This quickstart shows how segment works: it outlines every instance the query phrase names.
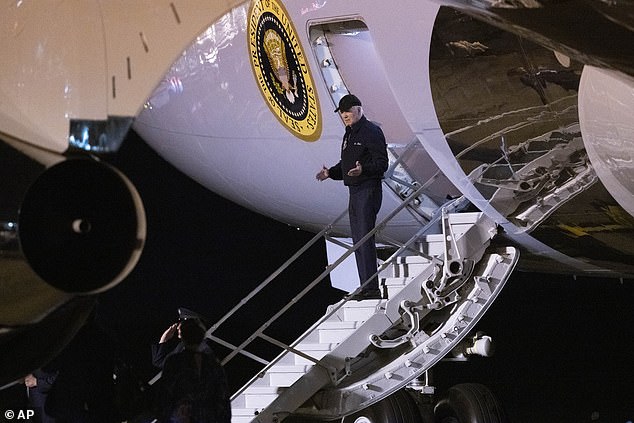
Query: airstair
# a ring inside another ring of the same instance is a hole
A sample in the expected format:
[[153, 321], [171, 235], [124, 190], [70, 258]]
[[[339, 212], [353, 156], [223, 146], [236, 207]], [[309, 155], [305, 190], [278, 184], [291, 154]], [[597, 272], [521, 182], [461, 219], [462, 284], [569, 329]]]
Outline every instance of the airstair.
[[[401, 256], [383, 272], [382, 285], [387, 300], [342, 301], [330, 307], [325, 316], [308, 330], [283, 353], [241, 389], [232, 400], [233, 422], [276, 422], [292, 413], [316, 417], [327, 420], [341, 417], [368, 406], [403, 387], [426, 371], [454, 348], [472, 328], [498, 294], [516, 262], [517, 253], [511, 248], [484, 254], [494, 227], [478, 213], [446, 216], [446, 227], [452, 233], [428, 236], [424, 246], [430, 254], [430, 259], [419, 256]], [[451, 260], [439, 262], [443, 251], [455, 254]]]
[[490, 241], [496, 233], [496, 224], [480, 213], [443, 213], [439, 218], [443, 233], [422, 235], [416, 234], [409, 242], [416, 247], [404, 244], [378, 269], [384, 299], [359, 301], [344, 299], [328, 308], [325, 315], [290, 345], [284, 345], [264, 334], [268, 322], [223, 361], [228, 361], [254, 339], [263, 339], [283, 348], [283, 352], [268, 364], [232, 397], [232, 422], [237, 423], [248, 422], [277, 423], [292, 414], [324, 420], [333, 420], [363, 409], [404, 387], [424, 373], [452, 350], [471, 330], [499, 293], [515, 265], [518, 255], [513, 247], [490, 250]]
[[[278, 423], [291, 415], [318, 420], [336, 420], [368, 407], [423, 377], [428, 370], [460, 345], [470, 333], [500, 292], [518, 260], [518, 252], [512, 247], [495, 248], [490, 244], [498, 229], [494, 221], [479, 212], [464, 212], [466, 200], [462, 197], [438, 206], [424, 194], [433, 177], [423, 185], [409, 177], [397, 157], [388, 171], [386, 185], [404, 201], [368, 234], [330, 265], [287, 304], [237, 347], [215, 336], [214, 332], [239, 309], [267, 286], [314, 243], [328, 236], [335, 224], [346, 215], [346, 210], [289, 259], [237, 305], [207, 331], [207, 337], [232, 350], [222, 361], [223, 366], [240, 353], [263, 364], [263, 368], [232, 396], [232, 423]], [[378, 275], [383, 299], [357, 301], [348, 297], [328, 307], [325, 314], [293, 342], [288, 345], [266, 334], [266, 330], [361, 245], [403, 210], [410, 213], [420, 224], [420, 229], [405, 243], [389, 240], [394, 252], [359, 289]], [[254, 340], [263, 340], [280, 348], [282, 352], [271, 361], [263, 360], [246, 349]]]

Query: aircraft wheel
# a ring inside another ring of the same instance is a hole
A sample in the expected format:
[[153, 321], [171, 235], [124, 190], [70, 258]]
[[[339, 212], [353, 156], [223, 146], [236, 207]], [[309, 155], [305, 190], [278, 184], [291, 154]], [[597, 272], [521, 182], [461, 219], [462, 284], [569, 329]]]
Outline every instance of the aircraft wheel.
[[437, 423], [507, 423], [507, 417], [499, 401], [493, 393], [484, 385], [472, 383], [454, 385], [441, 398], [437, 403], [434, 409], [435, 419]]
[[365, 409], [345, 417], [341, 423], [425, 423], [432, 422], [431, 418], [427, 420], [410, 394], [405, 389], [401, 389], [388, 397]]

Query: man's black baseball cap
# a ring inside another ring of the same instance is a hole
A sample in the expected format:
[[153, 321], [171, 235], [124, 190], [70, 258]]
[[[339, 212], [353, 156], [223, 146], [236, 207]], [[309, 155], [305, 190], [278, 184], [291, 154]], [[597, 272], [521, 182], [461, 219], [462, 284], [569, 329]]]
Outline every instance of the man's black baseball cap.
[[343, 112], [349, 111], [353, 106], [362, 106], [361, 102], [356, 96], [351, 94], [347, 94], [340, 99], [337, 109], [335, 109], [335, 113], [340, 111]]

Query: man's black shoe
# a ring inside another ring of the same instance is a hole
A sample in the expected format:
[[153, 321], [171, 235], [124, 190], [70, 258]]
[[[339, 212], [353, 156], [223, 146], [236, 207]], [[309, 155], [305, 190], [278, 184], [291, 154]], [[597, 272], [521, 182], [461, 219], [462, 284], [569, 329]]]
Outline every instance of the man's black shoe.
[[371, 289], [367, 290], [364, 290], [356, 294], [352, 295], [347, 299], [351, 300], [359, 301], [366, 300], [378, 300], [383, 299], [382, 295], [379, 289]]

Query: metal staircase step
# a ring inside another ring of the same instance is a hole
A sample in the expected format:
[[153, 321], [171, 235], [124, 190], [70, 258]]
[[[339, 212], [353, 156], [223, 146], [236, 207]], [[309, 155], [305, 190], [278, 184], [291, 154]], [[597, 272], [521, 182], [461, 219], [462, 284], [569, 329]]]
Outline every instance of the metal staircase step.
[[[322, 358], [332, 350], [337, 344], [328, 343], [318, 344], [320, 343], [313, 344], [299, 344], [294, 348], [318, 360]], [[301, 356], [293, 353], [294, 359], [295, 364], [301, 365], [310, 364], [314, 364], [309, 360]]]
[[427, 258], [422, 256], [416, 255], [407, 255], [409, 256], [404, 256], [396, 257], [395, 259], [395, 263], [398, 264], [429, 264], [430, 260]]
[[236, 408], [232, 406], [232, 410], [231, 423], [249, 423], [255, 418], [257, 414], [257, 410], [250, 408]]
[[407, 285], [413, 280], [415, 279], [415, 276], [408, 276], [406, 277], [398, 277], [386, 278], [383, 282], [384, 286], [388, 288], [402, 288]]
[[323, 344], [315, 343], [305, 343], [293, 347], [294, 349], [311, 357], [315, 360], [314, 361], [299, 354], [290, 351], [282, 356], [276, 364], [277, 365], [298, 365], [313, 364], [334, 348], [335, 344], [327, 343]]
[[384, 281], [384, 285], [387, 292], [387, 298], [393, 298], [407, 285], [413, 281], [416, 278], [412, 276], [411, 277], [393, 278], [389, 278]]
[[395, 278], [402, 277], [414, 277], [422, 272], [431, 262], [427, 259], [421, 256], [406, 256], [404, 257], [398, 257], [395, 264], [390, 267], [391, 272], [390, 276]]
[[424, 236], [424, 242], [421, 243], [419, 247], [420, 251], [425, 254], [430, 256], [437, 257], [444, 255], [445, 242], [445, 238], [443, 234], [433, 234]]
[[269, 405], [279, 394], [283, 388], [275, 386], [271, 386], [269, 387], [261, 387], [249, 389], [244, 395], [245, 401], [245, 409], [258, 409], [263, 408]]
[[349, 301], [343, 305], [339, 314], [345, 322], [361, 322], [365, 321], [376, 312], [379, 301], [371, 300], [367, 300], [363, 301]]
[[311, 352], [328, 351], [332, 350], [335, 346], [335, 344], [327, 343], [311, 343], [304, 342], [297, 344], [294, 348], [305, 353], [310, 354]]
[[289, 387], [298, 379], [306, 373], [311, 366], [312, 365], [275, 365], [267, 372], [269, 376], [269, 383], [271, 386], [282, 387]]
[[[355, 321], [347, 321], [329, 322], [327, 321], [318, 326], [319, 340], [320, 343], [332, 343], [337, 344], [344, 340], [352, 334], [360, 324]], [[367, 301], [373, 301], [372, 299]]]

